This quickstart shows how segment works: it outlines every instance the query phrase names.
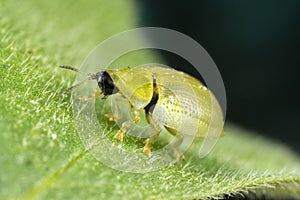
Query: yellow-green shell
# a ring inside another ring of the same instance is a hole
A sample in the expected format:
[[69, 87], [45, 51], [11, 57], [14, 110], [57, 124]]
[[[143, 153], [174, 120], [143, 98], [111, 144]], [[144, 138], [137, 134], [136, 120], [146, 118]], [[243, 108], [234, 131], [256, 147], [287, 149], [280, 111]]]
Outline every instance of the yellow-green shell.
[[[135, 109], [140, 110], [146, 107], [151, 101], [154, 90], [159, 96], [153, 111], [150, 117], [152, 117], [157, 126], [167, 128], [167, 130], [173, 134], [177, 134], [194, 135], [198, 137], [205, 137], [208, 131], [212, 129], [219, 129], [223, 124], [223, 114], [218, 102], [212, 92], [208, 89], [197, 79], [185, 73], [169, 68], [148, 66], [150, 67], [124, 68], [113, 70], [107, 70], [119, 91], [130, 103]], [[156, 86], [154, 87], [153, 85], [155, 80]]]

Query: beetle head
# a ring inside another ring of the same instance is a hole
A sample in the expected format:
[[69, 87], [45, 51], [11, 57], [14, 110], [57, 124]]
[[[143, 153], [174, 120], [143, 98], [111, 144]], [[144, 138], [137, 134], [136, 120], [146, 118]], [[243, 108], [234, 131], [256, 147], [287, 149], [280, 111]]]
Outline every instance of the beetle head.
[[[117, 87], [115, 85], [113, 81], [108, 72], [104, 71], [102, 71], [95, 74], [91, 73], [85, 74], [86, 76], [87, 74], [87, 78], [80, 82], [72, 86], [63, 92], [63, 96], [64, 95], [74, 90], [82, 85], [87, 81], [90, 80], [96, 80], [98, 83], [98, 85], [101, 90], [101, 92], [104, 96], [104, 98], [109, 95], [117, 93], [119, 91]], [[61, 68], [74, 71], [79, 73], [84, 74], [84, 73], [79, 70], [79, 69], [69, 66], [58, 66]]]
[[112, 79], [109, 74], [105, 71], [101, 71], [96, 74], [96, 79], [98, 83], [99, 88], [101, 89], [101, 93], [105, 96], [114, 94], [118, 92], [119, 91], [117, 87], [115, 85]]

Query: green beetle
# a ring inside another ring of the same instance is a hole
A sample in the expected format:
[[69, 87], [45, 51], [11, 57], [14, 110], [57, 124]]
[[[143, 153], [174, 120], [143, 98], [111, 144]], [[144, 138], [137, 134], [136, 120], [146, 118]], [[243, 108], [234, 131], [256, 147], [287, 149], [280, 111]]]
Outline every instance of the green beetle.
[[[183, 156], [178, 149], [183, 140], [184, 135], [190, 135], [203, 138], [208, 136], [207, 132], [211, 129], [223, 130], [223, 114], [218, 102], [210, 90], [205, 87], [199, 80], [185, 73], [169, 68], [154, 66], [142, 66], [144, 67], [128, 68], [130, 67], [118, 69], [101, 71], [95, 74], [89, 74], [87, 79], [71, 87], [64, 92], [65, 95], [78, 87], [87, 80], [96, 80], [100, 89], [95, 95], [80, 97], [84, 99], [96, 98], [102, 94], [104, 98], [110, 95], [119, 94], [129, 102], [133, 110], [134, 119], [130, 121], [125, 121], [115, 137], [117, 140], [122, 140], [127, 129], [140, 120], [139, 113], [144, 110], [148, 122], [155, 132], [152, 136], [147, 139], [143, 151], [147, 156], [151, 151], [151, 146], [158, 136], [163, 128], [164, 128], [179, 139], [174, 144], [174, 152], [179, 159], [183, 159]], [[62, 68], [79, 72], [78, 69], [68, 66], [59, 66]], [[105, 115], [113, 121], [114, 115], [110, 114]], [[223, 135], [223, 131], [221, 133], [213, 136], [217, 138]]]

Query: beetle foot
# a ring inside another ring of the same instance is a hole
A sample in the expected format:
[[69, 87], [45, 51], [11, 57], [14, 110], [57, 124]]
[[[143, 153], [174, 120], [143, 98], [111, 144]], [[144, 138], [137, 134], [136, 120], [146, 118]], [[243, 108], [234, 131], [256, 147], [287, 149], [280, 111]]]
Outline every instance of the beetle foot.
[[122, 118], [122, 116], [113, 115], [112, 113], [108, 113], [104, 115], [105, 117], [109, 119], [109, 121], [121, 120]]
[[138, 123], [140, 121], [140, 117], [138, 116], [140, 116], [140, 112], [138, 110], [134, 110], [133, 112], [134, 116], [134, 123]]
[[144, 154], [149, 156], [151, 152], [151, 145], [147, 144], [146, 144], [143, 149], [143, 152]]
[[116, 135], [115, 134], [114, 138], [119, 140], [122, 141], [123, 141], [124, 133], [125, 135], [125, 130], [121, 129], [120, 129]]
[[140, 117], [136, 116], [134, 118], [134, 122], [137, 123], [140, 121]]
[[121, 118], [123, 117], [116, 115], [111, 114], [113, 113], [107, 113], [103, 116], [107, 118], [108, 118], [109, 121], [114, 121], [123, 119]]
[[79, 96], [78, 98], [79, 100], [83, 100], [87, 101], [95, 99], [95, 97], [93, 96]]
[[179, 149], [174, 149], [175, 152], [174, 152], [178, 160], [184, 160], [184, 155], [177, 150]]
[[175, 156], [176, 154], [177, 159], [181, 161], [182, 160], [184, 160], [184, 155], [177, 151], [175, 151]]
[[81, 96], [77, 97], [80, 99], [78, 100], [83, 100], [87, 101], [95, 99], [101, 95], [100, 91], [98, 91], [94, 93], [94, 95], [85, 96]]

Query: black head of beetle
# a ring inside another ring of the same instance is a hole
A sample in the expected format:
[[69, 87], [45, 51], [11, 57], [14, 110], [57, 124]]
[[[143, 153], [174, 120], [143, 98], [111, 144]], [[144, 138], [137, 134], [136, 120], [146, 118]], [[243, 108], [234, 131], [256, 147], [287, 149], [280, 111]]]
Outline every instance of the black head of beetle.
[[[98, 83], [98, 85], [101, 90], [101, 92], [104, 96], [104, 98], [109, 95], [111, 95], [117, 93], [119, 90], [115, 85], [112, 79], [109, 74], [105, 71], [101, 71], [96, 74], [90, 73], [87, 74], [87, 78], [80, 82], [72, 86], [63, 92], [63, 96], [64, 95], [70, 92], [79, 87], [84, 83], [89, 80], [96, 80]], [[58, 67], [65, 69], [70, 70], [84, 74], [84, 73], [79, 70], [79, 69], [69, 66], [65, 66], [63, 65]]]
[[105, 96], [114, 94], [118, 92], [119, 91], [117, 87], [115, 85], [112, 79], [109, 74], [105, 71], [101, 71], [96, 74], [96, 79], [98, 83], [99, 88], [101, 89], [101, 93]]

